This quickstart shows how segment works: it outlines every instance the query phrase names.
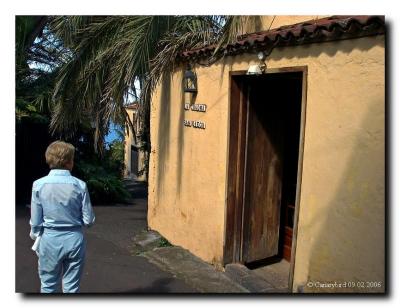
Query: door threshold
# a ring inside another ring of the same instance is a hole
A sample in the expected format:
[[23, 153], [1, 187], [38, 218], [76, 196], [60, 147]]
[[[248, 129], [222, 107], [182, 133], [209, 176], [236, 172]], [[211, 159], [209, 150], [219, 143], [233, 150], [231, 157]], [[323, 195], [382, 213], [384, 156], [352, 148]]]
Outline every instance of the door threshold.
[[290, 262], [284, 259], [280, 259], [280, 261], [272, 263], [265, 264], [257, 267], [249, 268], [252, 272], [272, 285], [277, 289], [284, 289], [289, 290], [289, 280], [290, 266]]
[[[279, 280], [278, 281], [276, 275], [271, 275], [270, 273], [258, 272], [255, 270], [251, 270], [244, 265], [239, 263], [234, 263], [225, 265], [225, 274], [231, 279], [246, 289], [251, 293], [289, 293], [288, 285], [288, 281], [286, 281], [286, 285]], [[259, 268], [261, 269], [265, 267]]]

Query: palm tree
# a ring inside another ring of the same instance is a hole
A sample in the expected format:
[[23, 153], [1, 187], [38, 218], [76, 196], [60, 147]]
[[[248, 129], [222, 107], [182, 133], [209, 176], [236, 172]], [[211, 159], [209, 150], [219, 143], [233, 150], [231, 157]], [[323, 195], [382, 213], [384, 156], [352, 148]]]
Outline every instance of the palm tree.
[[16, 16], [16, 37], [15, 41], [16, 45], [16, 73], [19, 74], [28, 70], [28, 66], [27, 59], [29, 58], [29, 54], [30, 48], [33, 44], [35, 39], [41, 34], [45, 25], [47, 21], [47, 18], [43, 16]]
[[49, 95], [53, 86], [53, 82], [57, 73], [56, 70], [66, 62], [69, 53], [62, 45], [60, 41], [53, 38], [46, 26], [49, 20], [48, 16], [16, 16], [16, 32], [15, 45], [16, 67], [15, 73], [16, 81], [16, 117], [19, 121], [22, 117], [35, 116], [39, 119], [50, 117], [49, 102]]
[[80, 124], [90, 118], [95, 128], [95, 146], [101, 151], [110, 120], [130, 126], [136, 139], [136, 132], [124, 108], [124, 103], [131, 93], [136, 94], [136, 84], [140, 83], [139, 110], [139, 117], [144, 129], [140, 133], [142, 139], [148, 137], [149, 109], [151, 94], [162, 76], [172, 72], [176, 58], [183, 51], [214, 44], [217, 48], [212, 58], [223, 56], [218, 50], [226, 44], [236, 39], [238, 34], [242, 34], [245, 24], [250, 20], [255, 20], [257, 16], [250, 17], [236, 16], [59, 16], [52, 18], [49, 27], [57, 39], [60, 39], [72, 54], [71, 59], [60, 68], [52, 96], [54, 106], [51, 124], [51, 130], [68, 137], [73, 135]]

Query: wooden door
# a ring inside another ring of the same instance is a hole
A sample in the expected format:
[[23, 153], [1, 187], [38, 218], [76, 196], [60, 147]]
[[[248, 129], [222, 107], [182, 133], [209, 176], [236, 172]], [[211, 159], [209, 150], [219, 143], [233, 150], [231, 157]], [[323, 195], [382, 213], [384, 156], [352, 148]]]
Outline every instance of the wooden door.
[[[277, 255], [279, 251], [279, 238], [281, 203], [282, 179], [283, 128], [282, 109], [279, 99], [271, 95], [272, 91], [266, 91], [262, 78], [258, 78], [248, 82], [247, 140], [244, 179], [245, 183], [243, 221], [242, 262], [247, 263]], [[269, 81], [269, 89], [274, 89], [273, 81]]]

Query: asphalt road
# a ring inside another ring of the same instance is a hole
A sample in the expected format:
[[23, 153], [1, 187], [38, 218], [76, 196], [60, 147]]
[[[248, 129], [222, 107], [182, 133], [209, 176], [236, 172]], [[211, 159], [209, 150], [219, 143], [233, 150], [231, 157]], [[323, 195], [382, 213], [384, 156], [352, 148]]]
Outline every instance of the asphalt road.
[[[147, 227], [146, 215], [147, 211], [147, 200], [141, 195], [137, 195], [141, 198], [134, 199], [130, 205], [94, 206], [96, 217], [96, 222], [94, 226], [85, 230], [87, 242], [87, 248], [86, 263], [81, 283], [81, 293], [130, 293], [134, 294], [157, 293], [194, 293], [197, 292], [183, 281], [176, 278], [170, 273], [164, 272], [154, 265], [150, 263], [143, 257], [134, 255], [130, 252], [133, 236]], [[30, 212], [29, 208], [22, 206], [16, 206], [16, 284], [15, 289], [17, 293], [40, 293], [40, 283], [37, 271], [37, 256], [30, 248], [33, 243], [29, 236], [29, 222]]]

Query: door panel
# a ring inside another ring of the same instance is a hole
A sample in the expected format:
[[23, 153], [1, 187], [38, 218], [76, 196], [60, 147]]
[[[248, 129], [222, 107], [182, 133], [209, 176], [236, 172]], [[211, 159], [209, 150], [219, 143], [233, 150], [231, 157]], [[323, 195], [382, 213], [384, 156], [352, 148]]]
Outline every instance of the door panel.
[[[242, 259], [245, 263], [267, 258], [278, 254], [281, 204], [282, 178], [282, 168], [283, 126], [281, 105], [277, 99], [264, 87], [260, 81], [253, 80], [249, 85], [248, 91], [249, 95], [248, 104], [247, 143], [245, 174], [245, 182], [243, 224], [243, 236]], [[270, 82], [270, 86], [274, 90], [274, 84]], [[267, 97], [266, 92], [270, 93]]]
[[229, 158], [228, 181], [227, 212], [227, 216], [233, 219], [227, 219], [226, 224], [226, 236], [224, 246], [224, 263], [232, 263], [241, 261], [242, 218], [243, 209], [242, 205], [243, 201], [243, 194], [244, 188], [243, 184], [244, 178], [244, 162], [246, 138], [246, 122], [247, 118], [246, 95], [241, 78], [232, 78], [231, 83], [231, 99], [230, 118], [235, 120], [231, 121], [230, 126]]

